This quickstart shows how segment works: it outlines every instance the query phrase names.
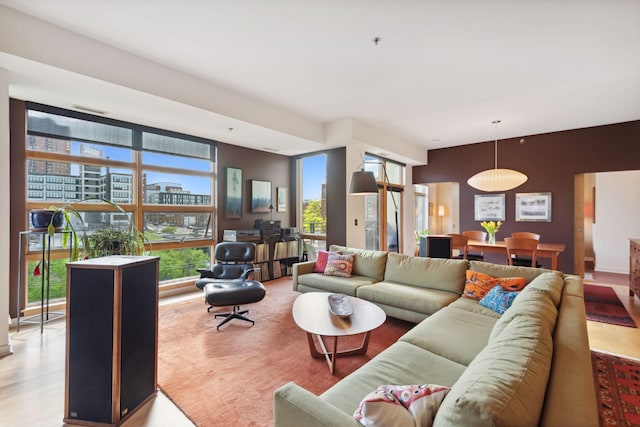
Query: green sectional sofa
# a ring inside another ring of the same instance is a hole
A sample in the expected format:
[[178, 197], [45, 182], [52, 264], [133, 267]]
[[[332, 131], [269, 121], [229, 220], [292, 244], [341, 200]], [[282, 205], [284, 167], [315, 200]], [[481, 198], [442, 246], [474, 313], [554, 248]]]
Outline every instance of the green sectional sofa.
[[[313, 261], [294, 265], [294, 289], [301, 292], [316, 291], [338, 292], [360, 297], [378, 304], [390, 316], [417, 322], [415, 326], [396, 342], [363, 366], [318, 396], [292, 383], [284, 384], [274, 393], [274, 426], [360, 426], [353, 414], [363, 398], [381, 385], [437, 384], [451, 388], [435, 415], [434, 426], [598, 426], [598, 419], [581, 278], [550, 270], [504, 266], [473, 261], [420, 258], [400, 254], [333, 246], [329, 249], [355, 254], [352, 277], [340, 278], [313, 272]], [[475, 300], [462, 297], [467, 269], [498, 277], [525, 277], [527, 284], [503, 315], [481, 305]]]

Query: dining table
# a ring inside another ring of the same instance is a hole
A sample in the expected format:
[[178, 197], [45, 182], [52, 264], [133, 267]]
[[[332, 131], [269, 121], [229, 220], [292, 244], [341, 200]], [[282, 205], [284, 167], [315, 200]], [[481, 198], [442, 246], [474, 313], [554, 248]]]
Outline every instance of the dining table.
[[[536, 258], [549, 258], [551, 261], [551, 269], [556, 270], [558, 269], [558, 262], [559, 256], [565, 249], [565, 244], [557, 243], [538, 242]], [[507, 254], [506, 245], [504, 241], [497, 241], [494, 243], [489, 243], [488, 241], [474, 240], [469, 239], [467, 246], [468, 252], [479, 252], [503, 254]]]

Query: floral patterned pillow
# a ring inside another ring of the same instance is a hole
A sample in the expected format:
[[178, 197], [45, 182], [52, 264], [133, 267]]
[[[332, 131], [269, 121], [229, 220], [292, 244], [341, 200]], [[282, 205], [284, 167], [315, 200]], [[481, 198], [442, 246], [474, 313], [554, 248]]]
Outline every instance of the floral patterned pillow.
[[353, 266], [354, 254], [346, 254], [342, 255], [334, 254], [330, 254], [328, 258], [327, 265], [323, 273], [328, 276], [347, 277], [351, 277], [352, 273]]
[[526, 279], [522, 277], [513, 277], [495, 278], [486, 274], [469, 270], [466, 270], [466, 277], [465, 288], [463, 293], [463, 297], [474, 299], [478, 301], [487, 295], [491, 289], [497, 285], [499, 285], [506, 291], [516, 292], [522, 290], [526, 285]]
[[400, 427], [429, 426], [433, 425], [433, 420], [440, 405], [448, 393], [450, 388], [444, 386], [429, 384], [421, 385], [381, 385], [373, 392], [364, 397], [353, 416], [364, 426], [396, 426]]
[[502, 314], [510, 307], [516, 297], [518, 296], [519, 292], [513, 292], [505, 291], [500, 285], [496, 285], [495, 287], [490, 290], [488, 294], [479, 301], [479, 304], [492, 310]]
[[340, 252], [332, 252], [320, 250], [317, 254], [313, 272], [320, 273], [324, 273], [328, 260], [329, 255], [334, 254], [340, 254]]

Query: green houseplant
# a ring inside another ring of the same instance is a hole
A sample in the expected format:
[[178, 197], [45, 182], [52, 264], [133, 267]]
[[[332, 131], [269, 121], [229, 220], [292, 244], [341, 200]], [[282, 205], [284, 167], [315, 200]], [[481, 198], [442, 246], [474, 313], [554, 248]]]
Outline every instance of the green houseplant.
[[[52, 236], [56, 232], [61, 230], [67, 232], [63, 234], [63, 247], [67, 246], [71, 237], [72, 241], [72, 249], [71, 260], [75, 261], [83, 258], [92, 258], [111, 255], [141, 255], [144, 251], [145, 239], [143, 233], [137, 229], [127, 216], [128, 225], [123, 229], [109, 228], [97, 230], [91, 234], [87, 233], [84, 221], [80, 213], [74, 206], [78, 203], [59, 207], [53, 206], [46, 210], [39, 210], [38, 214], [51, 215], [46, 229], [48, 234]], [[98, 201], [106, 204], [121, 213], [126, 214], [125, 210], [118, 204], [107, 199], [99, 199]], [[60, 216], [64, 216], [64, 225], [61, 226]], [[80, 241], [84, 249], [84, 254], [80, 249]], [[34, 213], [32, 213], [32, 223], [34, 219]]]

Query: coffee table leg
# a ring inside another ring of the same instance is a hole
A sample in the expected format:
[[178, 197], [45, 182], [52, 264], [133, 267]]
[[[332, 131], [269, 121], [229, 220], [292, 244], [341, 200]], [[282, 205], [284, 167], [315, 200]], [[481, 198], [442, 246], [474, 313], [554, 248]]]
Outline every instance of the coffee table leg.
[[[337, 349], [338, 336], [333, 337], [332, 350], [330, 353], [327, 349], [323, 337], [324, 336], [307, 333], [308, 342], [310, 353], [313, 358], [325, 358], [329, 367], [330, 373], [333, 374], [335, 370], [336, 356], [342, 356], [361, 355], [366, 353], [370, 337], [370, 331], [364, 333], [362, 344], [358, 347], [338, 352]], [[315, 344], [314, 335], [318, 337], [319, 344], [321, 348], [322, 352], [318, 351]]]

